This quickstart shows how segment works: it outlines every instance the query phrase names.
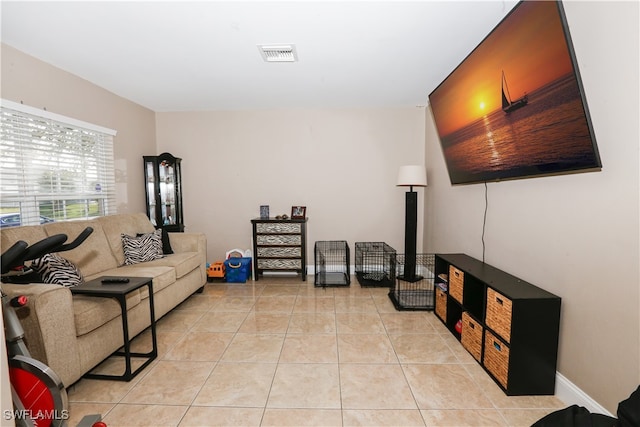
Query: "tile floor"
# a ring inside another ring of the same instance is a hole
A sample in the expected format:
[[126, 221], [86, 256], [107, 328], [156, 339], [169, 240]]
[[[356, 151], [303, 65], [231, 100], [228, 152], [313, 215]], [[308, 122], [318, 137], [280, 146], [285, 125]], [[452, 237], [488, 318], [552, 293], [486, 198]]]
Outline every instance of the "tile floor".
[[[69, 389], [71, 427], [87, 414], [101, 414], [109, 427], [136, 426], [527, 426], [548, 413], [567, 406], [553, 396], [507, 397], [431, 312], [396, 311], [384, 288], [363, 288], [353, 279], [350, 287], [318, 288], [295, 277], [266, 277], [260, 281], [243, 284], [207, 284], [204, 293], [194, 295], [158, 322], [159, 357], [131, 382], [104, 381], [83, 379]], [[150, 336], [146, 332], [136, 339], [136, 345], [145, 346]], [[100, 368], [113, 369], [118, 363], [108, 360]]]

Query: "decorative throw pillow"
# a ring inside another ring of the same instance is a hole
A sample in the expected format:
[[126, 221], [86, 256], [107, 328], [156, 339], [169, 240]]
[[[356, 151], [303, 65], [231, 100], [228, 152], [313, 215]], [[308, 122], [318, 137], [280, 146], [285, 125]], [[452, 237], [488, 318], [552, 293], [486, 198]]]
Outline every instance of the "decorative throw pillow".
[[75, 264], [55, 253], [50, 253], [32, 262], [31, 267], [39, 274], [41, 279], [44, 283], [61, 285], [67, 287], [73, 287], [82, 284], [84, 280], [80, 271]]
[[[162, 233], [162, 242], [163, 254], [167, 255], [168, 254], [172, 254], [174, 253], [171, 246], [170, 241], [168, 234], [168, 232], [164, 229], [160, 229]], [[139, 233], [138, 232], [137, 237], [139, 237], [143, 236], [143, 233]]]
[[143, 262], [155, 260], [163, 257], [162, 240], [162, 230], [157, 230], [154, 232], [135, 237], [124, 234], [121, 234], [125, 260], [124, 265], [131, 265]]

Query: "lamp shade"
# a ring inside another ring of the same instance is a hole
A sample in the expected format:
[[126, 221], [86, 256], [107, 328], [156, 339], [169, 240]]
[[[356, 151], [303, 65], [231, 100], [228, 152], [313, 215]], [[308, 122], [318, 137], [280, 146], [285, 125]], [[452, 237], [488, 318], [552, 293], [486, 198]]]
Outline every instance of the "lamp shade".
[[398, 175], [397, 186], [416, 186], [427, 187], [427, 181], [426, 170], [424, 166], [418, 165], [408, 165], [406, 166], [401, 166]]

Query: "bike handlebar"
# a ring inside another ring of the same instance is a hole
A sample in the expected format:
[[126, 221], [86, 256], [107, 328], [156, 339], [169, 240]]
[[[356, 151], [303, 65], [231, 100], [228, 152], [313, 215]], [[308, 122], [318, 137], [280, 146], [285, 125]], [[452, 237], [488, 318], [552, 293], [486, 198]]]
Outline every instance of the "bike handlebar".
[[51, 252], [61, 252], [71, 250], [77, 247], [86, 240], [93, 231], [93, 227], [86, 227], [70, 244], [63, 244], [67, 239], [67, 234], [57, 234], [46, 238], [35, 243], [30, 246], [22, 240], [18, 241], [0, 256], [1, 274], [3, 275], [15, 268], [23, 265], [25, 261], [37, 259]]

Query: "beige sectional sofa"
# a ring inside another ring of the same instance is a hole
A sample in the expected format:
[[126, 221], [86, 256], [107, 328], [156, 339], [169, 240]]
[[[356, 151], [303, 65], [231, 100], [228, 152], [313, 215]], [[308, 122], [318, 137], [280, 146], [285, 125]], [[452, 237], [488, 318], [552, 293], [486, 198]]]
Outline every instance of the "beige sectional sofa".
[[[116, 276], [153, 277], [155, 317], [159, 319], [206, 284], [206, 238], [201, 233], [169, 233], [171, 246], [174, 253], [152, 261], [131, 265], [124, 265], [124, 253], [121, 241], [121, 234], [151, 233], [155, 229], [147, 217], [142, 213], [113, 215], [85, 221], [55, 222], [42, 225], [5, 228], [0, 231], [2, 251], [20, 239], [32, 244], [54, 234], [66, 234], [70, 243], [87, 225], [95, 230], [79, 248], [59, 254], [77, 265], [86, 281], [105, 275]], [[49, 365], [60, 377], [64, 385], [68, 387], [123, 345], [121, 315], [119, 305], [112, 299], [73, 295], [69, 289], [59, 285], [42, 283], [23, 285], [2, 283], [2, 289], [9, 295], [23, 294], [29, 297], [28, 307], [19, 309], [28, 347], [33, 357]], [[144, 287], [127, 295], [127, 308], [130, 336], [134, 336], [149, 327], [148, 289]]]

